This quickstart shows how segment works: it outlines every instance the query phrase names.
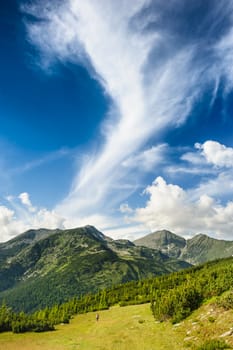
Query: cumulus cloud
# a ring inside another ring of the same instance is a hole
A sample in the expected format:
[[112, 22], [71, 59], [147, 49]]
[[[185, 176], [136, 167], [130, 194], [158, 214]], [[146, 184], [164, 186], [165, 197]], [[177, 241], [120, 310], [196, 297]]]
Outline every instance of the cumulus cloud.
[[38, 228], [42, 227], [54, 229], [55, 228], [65, 228], [64, 223], [65, 221], [66, 220], [53, 210], [50, 211], [50, 210], [44, 208], [40, 209], [36, 212], [36, 215], [32, 216], [31, 221], [32, 222], [28, 225], [34, 228]]
[[233, 167], [233, 148], [231, 147], [227, 147], [224, 145], [216, 141], [209, 140], [202, 144], [196, 143], [195, 147], [203, 152], [200, 153], [204, 156], [208, 163], [212, 164], [218, 167], [226, 167], [230, 168]]
[[0, 206], [0, 218], [1, 226], [3, 226], [8, 225], [11, 221], [13, 217], [14, 213], [12, 210], [10, 210], [4, 206]]
[[[216, 141], [208, 140], [203, 143], [203, 144], [196, 142], [193, 148], [186, 148], [180, 150], [182, 154], [178, 156], [175, 162], [169, 162], [167, 159], [167, 164], [165, 167], [167, 173], [172, 176], [184, 174], [196, 175], [204, 178], [199, 186], [195, 189], [199, 192], [202, 190], [205, 194], [204, 187], [208, 193], [219, 194], [220, 185], [223, 189], [227, 183], [231, 189], [232, 176], [231, 175], [231, 170], [233, 163], [233, 149]], [[176, 153], [179, 154], [179, 150], [176, 150]], [[205, 179], [203, 175], [206, 175]]]
[[0, 224], [1, 228], [0, 233], [0, 242], [6, 241], [21, 233], [22, 233], [29, 229], [33, 229], [46, 228], [50, 229], [61, 228], [65, 228], [65, 219], [61, 216], [54, 210], [49, 210], [45, 208], [37, 208], [32, 205], [28, 192], [21, 193], [17, 198], [9, 195], [6, 199], [8, 202], [8, 206], [2, 205], [0, 207]]
[[145, 207], [136, 209], [131, 220], [142, 224], [151, 231], [154, 231], [162, 229], [167, 229], [182, 235], [187, 236], [200, 232], [223, 238], [232, 238], [233, 226], [233, 202], [230, 201], [224, 205], [219, 204], [215, 199], [207, 195], [202, 195], [195, 201], [190, 198], [189, 193], [179, 186], [172, 184], [168, 184], [162, 177], [158, 177], [152, 184], [153, 185], [146, 187], [145, 194], [150, 195]]
[[0, 242], [8, 240], [21, 232], [22, 231], [19, 230], [24, 229], [24, 225], [22, 222], [18, 222], [15, 217], [14, 214], [15, 214], [13, 210], [11, 210], [5, 206], [0, 205], [0, 224], [1, 228], [0, 233]]

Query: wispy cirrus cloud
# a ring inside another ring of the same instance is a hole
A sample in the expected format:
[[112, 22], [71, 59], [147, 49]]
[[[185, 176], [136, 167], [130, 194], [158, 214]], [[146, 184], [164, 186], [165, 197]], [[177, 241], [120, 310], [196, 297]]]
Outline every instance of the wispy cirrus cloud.
[[190, 190], [190, 195], [194, 198], [198, 198], [200, 195], [205, 194], [211, 196], [220, 202], [224, 202], [231, 199], [233, 195], [233, 176], [232, 171], [222, 171], [217, 173], [212, 177], [208, 179], [204, 179], [194, 188]]
[[[64, 200], [57, 205], [56, 209], [70, 219], [77, 218], [77, 224], [84, 218], [93, 217], [104, 210], [108, 212], [135, 190], [138, 184], [135, 178], [128, 176], [135, 165], [132, 159], [136, 161], [153, 155], [153, 151], [143, 154], [146, 144], [153, 138], [156, 147], [160, 132], [166, 128], [179, 127], [188, 117], [197, 100], [205, 90], [212, 88], [212, 103], [216, 96], [219, 81], [223, 75], [230, 90], [233, 81], [228, 73], [232, 71], [231, 54], [233, 45], [231, 39], [233, 5], [227, 1], [193, 1], [187, 6], [185, 1], [176, 0], [172, 2], [140, 0], [132, 1], [86, 0], [52, 1], [44, 0], [23, 6], [23, 10], [36, 18], [34, 22], [27, 22], [27, 29], [30, 42], [39, 49], [41, 66], [46, 70], [52, 69], [54, 64], [72, 62], [85, 66], [89, 72], [100, 84], [110, 98], [109, 112], [104, 121], [101, 129], [103, 141], [99, 148], [85, 157], [72, 182], [70, 192]], [[153, 165], [159, 160], [154, 158]], [[149, 171], [145, 165], [144, 171]]]
[[66, 148], [62, 148], [57, 150], [48, 152], [47, 153], [37, 157], [32, 160], [26, 161], [22, 164], [19, 166], [12, 169], [12, 174], [14, 175], [15, 174], [24, 173], [43, 166], [45, 165], [53, 162], [60, 159], [73, 156], [75, 152], [73, 150]]
[[135, 154], [133, 154], [128, 158], [122, 162], [122, 166], [128, 168], [135, 169], [133, 170], [138, 169], [138, 171], [145, 172], [155, 171], [154, 170], [155, 166], [163, 163], [166, 157], [166, 153], [167, 153], [169, 148], [167, 144], [159, 144], [159, 145], [151, 147], [151, 148], [143, 150], [142, 151]]
[[77, 158], [77, 150], [64, 147], [54, 150], [40, 153], [35, 155], [26, 153], [25, 150], [17, 148], [11, 144], [5, 141], [0, 140], [0, 177], [2, 180], [2, 182], [9, 182], [16, 176], [47, 165], [48, 164], [64, 158]]

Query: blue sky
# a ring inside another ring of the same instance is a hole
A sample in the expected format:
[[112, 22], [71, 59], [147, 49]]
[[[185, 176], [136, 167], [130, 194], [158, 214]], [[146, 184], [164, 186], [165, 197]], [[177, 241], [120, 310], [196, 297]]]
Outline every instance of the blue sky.
[[5, 241], [30, 228], [67, 228], [91, 224], [114, 238], [136, 238], [144, 234], [165, 228], [186, 237], [202, 232], [218, 238], [233, 239], [233, 141], [232, 137], [233, 125], [233, 6], [228, 0], [189, 0], [174, 0], [167, 2], [160, 0], [85, 0], [50, 0], [36, 1], [10, 0], [0, 5], [0, 39], [1, 45], [0, 70], [0, 207], [1, 241]]

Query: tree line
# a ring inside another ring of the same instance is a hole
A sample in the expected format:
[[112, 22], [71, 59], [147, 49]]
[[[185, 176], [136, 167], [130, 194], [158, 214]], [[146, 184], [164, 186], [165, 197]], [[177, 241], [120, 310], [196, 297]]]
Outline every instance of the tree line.
[[154, 316], [158, 321], [169, 320], [173, 322], [178, 322], [186, 317], [194, 310], [200, 306], [203, 301], [214, 296], [219, 296], [224, 292], [231, 289], [233, 285], [233, 258], [229, 258], [208, 263], [158, 277], [137, 281], [133, 281], [106, 289], [101, 290], [97, 293], [93, 294], [86, 294], [77, 298], [73, 298], [66, 302], [42, 309], [29, 314], [22, 311], [16, 313], [4, 302], [0, 308], [0, 332], [11, 331], [18, 333], [29, 331], [41, 332], [55, 329], [55, 325], [62, 323], [68, 323], [73, 315], [94, 311], [106, 309], [113, 305], [119, 304], [121, 306], [151, 302], [151, 309]]

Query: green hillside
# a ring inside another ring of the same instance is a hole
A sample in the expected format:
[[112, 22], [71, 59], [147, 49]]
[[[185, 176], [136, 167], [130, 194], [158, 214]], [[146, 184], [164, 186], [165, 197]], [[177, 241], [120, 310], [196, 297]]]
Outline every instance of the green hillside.
[[137, 247], [132, 242], [125, 240], [116, 241], [106, 236], [91, 226], [69, 230], [31, 230], [6, 243], [0, 244], [1, 263], [0, 268], [0, 301], [4, 300], [17, 311], [23, 310], [29, 312], [69, 300], [71, 297], [78, 296], [132, 280], [137, 280], [169, 273], [190, 266], [189, 264], [167, 256], [159, 251], [144, 247]]
[[51, 308], [47, 307], [32, 314], [18, 313], [13, 312], [7, 305], [3, 304], [0, 308], [0, 332], [11, 330], [15, 333], [20, 333], [29, 331], [42, 332], [48, 330], [53, 330], [55, 325], [61, 323], [69, 323], [72, 316], [78, 314], [86, 313], [92, 311], [105, 310], [117, 305], [121, 306], [143, 304], [150, 302], [152, 312], [156, 321], [161, 322], [168, 321], [174, 323], [181, 322], [209, 300], [215, 299], [216, 304], [226, 309], [233, 309], [233, 258], [229, 258], [222, 260], [211, 262], [167, 275], [139, 281], [133, 281], [100, 291], [95, 294], [86, 294], [79, 298], [74, 298], [63, 304], [55, 305]]

